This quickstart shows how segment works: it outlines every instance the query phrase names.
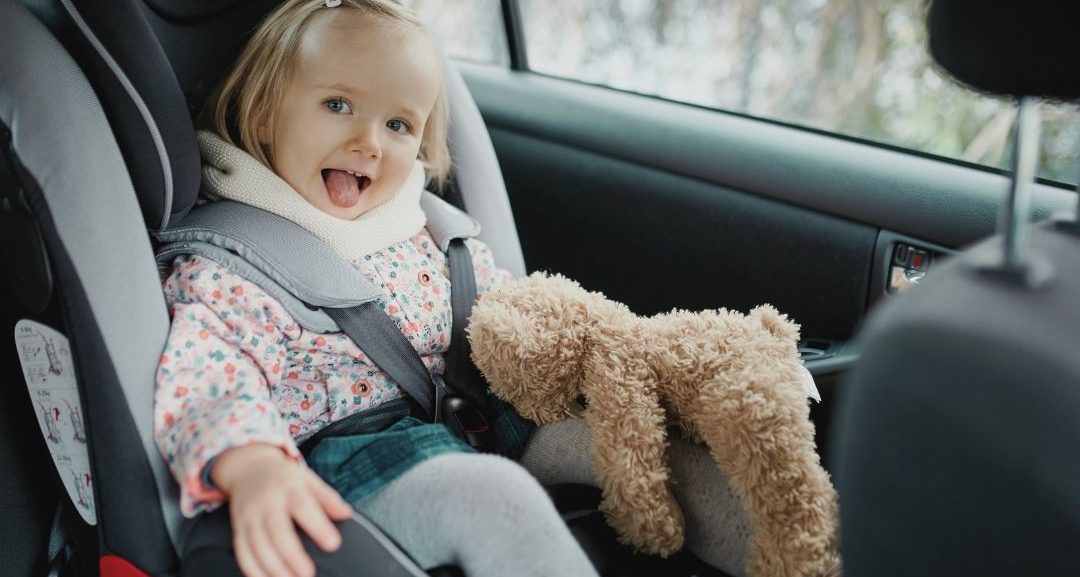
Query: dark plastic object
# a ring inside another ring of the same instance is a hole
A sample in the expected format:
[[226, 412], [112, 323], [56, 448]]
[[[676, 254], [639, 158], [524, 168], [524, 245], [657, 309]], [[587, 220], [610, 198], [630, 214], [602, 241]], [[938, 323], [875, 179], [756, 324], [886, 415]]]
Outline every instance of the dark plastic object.
[[23, 310], [30, 314], [39, 314], [47, 308], [52, 296], [53, 282], [45, 246], [30, 204], [38, 185], [17, 159], [13, 146], [11, 132], [7, 126], [0, 122], [0, 257], [3, 263], [3, 279]]
[[442, 419], [455, 435], [464, 440], [474, 449], [479, 452], [493, 453], [496, 447], [494, 430], [483, 413], [463, 397], [455, 395], [447, 395], [440, 398], [441, 415]]
[[162, 18], [176, 22], [191, 22], [206, 19], [228, 10], [240, 4], [242, 0], [203, 0], [199, 2], [193, 2], [189, 0], [144, 0], [147, 5]]

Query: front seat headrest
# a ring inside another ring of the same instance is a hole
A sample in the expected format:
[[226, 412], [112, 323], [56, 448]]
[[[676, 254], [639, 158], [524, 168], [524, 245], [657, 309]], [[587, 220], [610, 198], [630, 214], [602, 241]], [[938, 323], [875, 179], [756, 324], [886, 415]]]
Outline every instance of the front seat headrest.
[[1080, 98], [1080, 44], [1076, 41], [1080, 28], [1080, 4], [1074, 0], [932, 0], [928, 16], [930, 53], [938, 63], [960, 81], [982, 91], [1018, 96], [1036, 96], [1069, 100]]

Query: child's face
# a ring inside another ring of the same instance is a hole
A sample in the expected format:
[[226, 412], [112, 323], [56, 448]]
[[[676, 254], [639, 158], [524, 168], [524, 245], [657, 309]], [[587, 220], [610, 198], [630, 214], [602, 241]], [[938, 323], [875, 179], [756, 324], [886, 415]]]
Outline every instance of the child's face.
[[403, 185], [417, 160], [425, 125], [436, 101], [440, 84], [436, 53], [427, 38], [420, 33], [345, 12], [313, 21], [302, 39], [282, 100], [275, 113], [271, 145], [275, 171], [311, 204], [334, 217], [350, 220], [391, 199]]

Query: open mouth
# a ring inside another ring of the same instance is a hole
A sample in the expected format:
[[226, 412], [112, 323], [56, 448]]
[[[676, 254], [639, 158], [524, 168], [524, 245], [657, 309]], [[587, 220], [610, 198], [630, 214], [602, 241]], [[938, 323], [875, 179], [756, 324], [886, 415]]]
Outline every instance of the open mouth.
[[371, 180], [368, 176], [338, 169], [323, 169], [321, 173], [328, 193], [329, 198], [334, 205], [344, 208], [355, 206], [358, 202], [362, 193], [371, 185]]

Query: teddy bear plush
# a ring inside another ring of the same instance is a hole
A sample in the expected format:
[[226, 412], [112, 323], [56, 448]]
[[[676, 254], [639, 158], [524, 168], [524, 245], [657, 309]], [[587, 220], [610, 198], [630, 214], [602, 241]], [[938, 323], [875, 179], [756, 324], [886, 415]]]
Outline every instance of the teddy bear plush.
[[816, 454], [808, 401], [802, 384], [806, 374], [796, 347], [798, 327], [768, 304], [744, 314], [723, 309], [698, 312], [674, 311], [649, 317], [636, 316], [628, 308], [563, 277], [537, 273], [485, 293], [472, 312], [468, 333], [474, 360], [495, 393], [527, 418], [543, 425], [567, 418], [582, 396], [586, 402], [584, 414], [592, 433], [594, 466], [604, 495], [600, 507], [622, 541], [641, 551], [666, 556], [681, 549], [684, 538], [683, 513], [668, 487], [672, 475], [666, 460], [668, 427], [673, 426], [687, 438], [706, 445], [745, 509], [753, 527], [746, 570], [754, 577], [819, 576], [837, 568], [837, 496]]

